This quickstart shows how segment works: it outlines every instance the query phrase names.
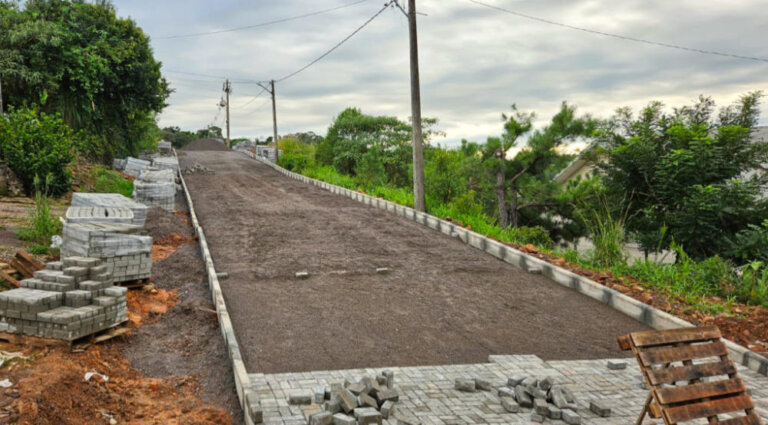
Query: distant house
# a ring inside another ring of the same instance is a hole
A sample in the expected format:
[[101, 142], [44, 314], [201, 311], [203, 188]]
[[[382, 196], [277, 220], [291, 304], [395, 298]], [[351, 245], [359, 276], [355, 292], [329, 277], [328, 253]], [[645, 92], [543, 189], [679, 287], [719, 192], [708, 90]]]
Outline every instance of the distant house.
[[[596, 142], [593, 142], [583, 150], [581, 154], [577, 157], [554, 177], [554, 181], [560, 184], [565, 184], [569, 181], [581, 176], [591, 176], [597, 169], [596, 165], [592, 159], [587, 159], [586, 154], [597, 146]], [[749, 173], [745, 177], [759, 176], [766, 184], [763, 193], [768, 197], [768, 164], [764, 164], [763, 166]], [[752, 141], [768, 141], [768, 126], [760, 126], [754, 128], [752, 135]]]

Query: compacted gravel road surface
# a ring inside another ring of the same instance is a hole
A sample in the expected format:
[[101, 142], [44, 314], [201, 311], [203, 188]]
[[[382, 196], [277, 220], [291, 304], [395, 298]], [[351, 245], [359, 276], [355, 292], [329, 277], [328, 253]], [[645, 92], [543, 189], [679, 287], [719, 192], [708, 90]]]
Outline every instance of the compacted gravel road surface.
[[[185, 175], [198, 215], [209, 242], [217, 272], [229, 272], [229, 278], [221, 282], [249, 373], [273, 373], [370, 367], [426, 365], [486, 362], [488, 354], [535, 354], [544, 359], [582, 359], [620, 357], [615, 337], [647, 327], [600, 303], [561, 286], [540, 275], [531, 275], [424, 226], [289, 178], [238, 152], [192, 150], [179, 152], [182, 169], [198, 163], [214, 172]], [[309, 271], [309, 279], [296, 280], [295, 272]], [[377, 267], [389, 267], [390, 274], [376, 275]]]

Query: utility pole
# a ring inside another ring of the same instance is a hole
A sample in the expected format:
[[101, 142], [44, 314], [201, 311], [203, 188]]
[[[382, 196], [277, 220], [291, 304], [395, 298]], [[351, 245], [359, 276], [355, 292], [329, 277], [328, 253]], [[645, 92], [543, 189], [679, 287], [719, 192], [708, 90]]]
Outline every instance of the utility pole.
[[270, 80], [271, 91], [270, 91], [272, 98], [273, 126], [273, 139], [275, 147], [275, 163], [277, 163], [279, 158], [278, 133], [277, 128], [276, 109], [275, 86], [275, 80]]
[[416, 14], [415, 0], [409, 0], [408, 16], [409, 24], [410, 56], [411, 97], [412, 119], [413, 166], [414, 202], [414, 210], [425, 212], [424, 172], [422, 122], [421, 118], [420, 85], [418, 55], [418, 48]]
[[271, 95], [272, 102], [273, 122], [273, 140], [275, 148], [275, 162], [277, 162], [279, 158], [278, 133], [277, 126], [276, 109], [275, 80], [271, 80], [269, 86], [266, 86], [260, 83], [256, 83]]
[[228, 78], [225, 83], [224, 90], [226, 94], [226, 146], [231, 149], [230, 132], [230, 97], [231, 87]]

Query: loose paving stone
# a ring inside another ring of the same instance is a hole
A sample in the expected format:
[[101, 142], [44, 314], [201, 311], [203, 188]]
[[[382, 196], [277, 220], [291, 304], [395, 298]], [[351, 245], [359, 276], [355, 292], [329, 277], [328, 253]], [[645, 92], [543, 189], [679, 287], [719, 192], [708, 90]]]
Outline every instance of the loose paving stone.
[[397, 425], [421, 425], [421, 422], [415, 417], [408, 417], [400, 416], [396, 418], [397, 422]]
[[364, 407], [362, 408], [357, 408], [354, 410], [354, 414], [358, 422], [358, 425], [364, 425], [375, 424], [382, 425], [382, 415], [377, 409]]
[[347, 389], [348, 390], [353, 394], [357, 396], [365, 392], [366, 390], [366, 385], [361, 382], [359, 382], [348, 386]]
[[576, 412], [569, 409], [565, 409], [567, 410], [562, 410], [562, 419], [566, 424], [571, 425], [577, 425], [581, 424], [581, 418]]
[[550, 412], [548, 403], [543, 399], [534, 399], [533, 404], [533, 405], [535, 412], [544, 417], [548, 417]]
[[309, 425], [331, 425], [333, 422], [333, 414], [327, 411], [324, 411], [313, 414], [309, 420]]
[[611, 409], [609, 405], [605, 401], [601, 400], [590, 401], [590, 410], [594, 413], [601, 417], [609, 417], [611, 414]]
[[369, 395], [364, 393], [362, 393], [358, 396], [357, 400], [358, 406], [367, 407], [378, 408], [378, 404], [376, 400], [377, 399], [375, 399]]
[[561, 419], [562, 415], [562, 410], [559, 408], [555, 406], [550, 406], [548, 407], [549, 411], [549, 418], [554, 419]]
[[288, 403], [292, 405], [308, 405], [312, 403], [313, 396], [310, 391], [300, 390], [296, 390], [288, 394]]
[[510, 398], [515, 399], [515, 393], [513, 389], [512, 388], [504, 387], [500, 387], [498, 388], [497, 389], [497, 395], [500, 397], [506, 397]]
[[327, 401], [323, 404], [324, 410], [328, 411], [332, 413], [337, 413], [341, 412], [341, 405], [339, 400], [337, 399], [333, 400]]
[[539, 381], [539, 388], [543, 390], [543, 391], [547, 391], [551, 389], [554, 383], [553, 379], [548, 377], [543, 379]]
[[386, 384], [387, 388], [391, 389], [394, 388], [394, 372], [390, 370], [385, 370], [381, 373], [386, 379]]
[[543, 423], [545, 418], [545, 416], [543, 416], [535, 412], [531, 412], [530, 421], [536, 423]]
[[475, 381], [471, 379], [461, 378], [457, 378], [455, 381], [455, 389], [460, 391], [467, 392], [476, 392], [476, 386]]
[[517, 375], [515, 376], [509, 377], [507, 383], [508, 386], [513, 388], [521, 384], [526, 378], [526, 376], [521, 375]]
[[343, 411], [349, 413], [353, 411], [357, 406], [357, 399], [355, 395], [347, 389], [345, 389], [340, 392], [339, 397], [340, 405]]
[[514, 399], [510, 397], [502, 396], [501, 399], [501, 403], [503, 407], [507, 412], [512, 413], [518, 413], [520, 410], [520, 406]]
[[376, 271], [377, 274], [388, 274], [390, 272], [389, 268], [377, 268]]
[[566, 407], [568, 403], [565, 393], [561, 388], [553, 388], [550, 392], [551, 400], [554, 405], [559, 408], [562, 409]]
[[385, 376], [381, 375], [380, 375], [376, 377], [377, 383], [382, 386], [387, 386], [387, 379]]
[[474, 379], [475, 383], [475, 386], [477, 390], [486, 391], [491, 391], [492, 387], [490, 381], [480, 378], [476, 378]]
[[389, 419], [395, 412], [395, 402], [388, 400], [382, 404], [380, 411], [384, 419]]
[[396, 402], [399, 401], [399, 394], [397, 390], [393, 389], [385, 388], [387, 389], [381, 389], [376, 395], [376, 399], [381, 403], [388, 401]]
[[307, 279], [309, 277], [309, 273], [305, 271], [301, 271], [303, 272], [296, 272], [295, 274], [295, 278], [301, 280]]
[[323, 386], [317, 386], [316, 388], [315, 386], [314, 397], [314, 402], [317, 404], [322, 404], [325, 399], [326, 391], [325, 387]]
[[533, 401], [532, 397], [528, 393], [526, 388], [522, 385], [518, 385], [515, 389], [516, 400], [521, 407], [525, 408], [529, 408], [533, 407]]
[[608, 360], [607, 365], [608, 369], [611, 370], [621, 370], [626, 369], [626, 368], [628, 364], [626, 361], [616, 360]]
[[353, 417], [345, 414], [339, 413], [337, 413], [332, 416], [333, 421], [333, 425], [356, 425], [356, 419]]

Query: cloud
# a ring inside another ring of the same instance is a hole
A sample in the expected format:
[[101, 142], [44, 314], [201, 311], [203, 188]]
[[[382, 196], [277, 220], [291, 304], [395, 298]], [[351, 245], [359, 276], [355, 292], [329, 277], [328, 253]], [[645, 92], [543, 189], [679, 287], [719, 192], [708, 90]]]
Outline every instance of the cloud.
[[[768, 63], [686, 52], [580, 32], [512, 16], [462, 0], [419, 0], [419, 36], [423, 115], [438, 118], [447, 137], [440, 143], [457, 143], [460, 139], [481, 140], [501, 133], [501, 115], [514, 102], [520, 109], [537, 112], [539, 126], [547, 121], [564, 99], [579, 107], [579, 111], [605, 117], [621, 106], [641, 107], [657, 99], [672, 107], [693, 102], [700, 94], [711, 95], [723, 106], [749, 91], [768, 88]], [[155, 53], [175, 91], [159, 120], [161, 126], [175, 125], [192, 130], [206, 126], [216, 119], [222, 80], [171, 72], [175, 71], [226, 77], [234, 80], [231, 118], [232, 137], [271, 135], [271, 106], [264, 96], [246, 105], [262, 89], [243, 80], [277, 79], [309, 63], [354, 30], [381, 7], [382, 1], [370, 1], [324, 14], [270, 26], [200, 37], [165, 39], [161, 37], [250, 25], [347, 4], [352, 0], [283, 1], [182, 1], [116, 0], [119, 15], [132, 17], [150, 36]], [[277, 85], [278, 120], [281, 134], [299, 131], [324, 133], [334, 116], [349, 105], [361, 108], [365, 113], [392, 115], [405, 119], [410, 116], [410, 98], [407, 23], [400, 10], [388, 10], [331, 55], [295, 77]], [[483, 0], [491, 4], [563, 23], [639, 38], [699, 48], [768, 58], [763, 29], [768, 13], [760, 0], [734, 0], [727, 2], [636, 0], [609, 3], [595, 0]], [[764, 105], [762, 123], [768, 123], [768, 106]], [[223, 113], [218, 114], [217, 124], [223, 126]]]

